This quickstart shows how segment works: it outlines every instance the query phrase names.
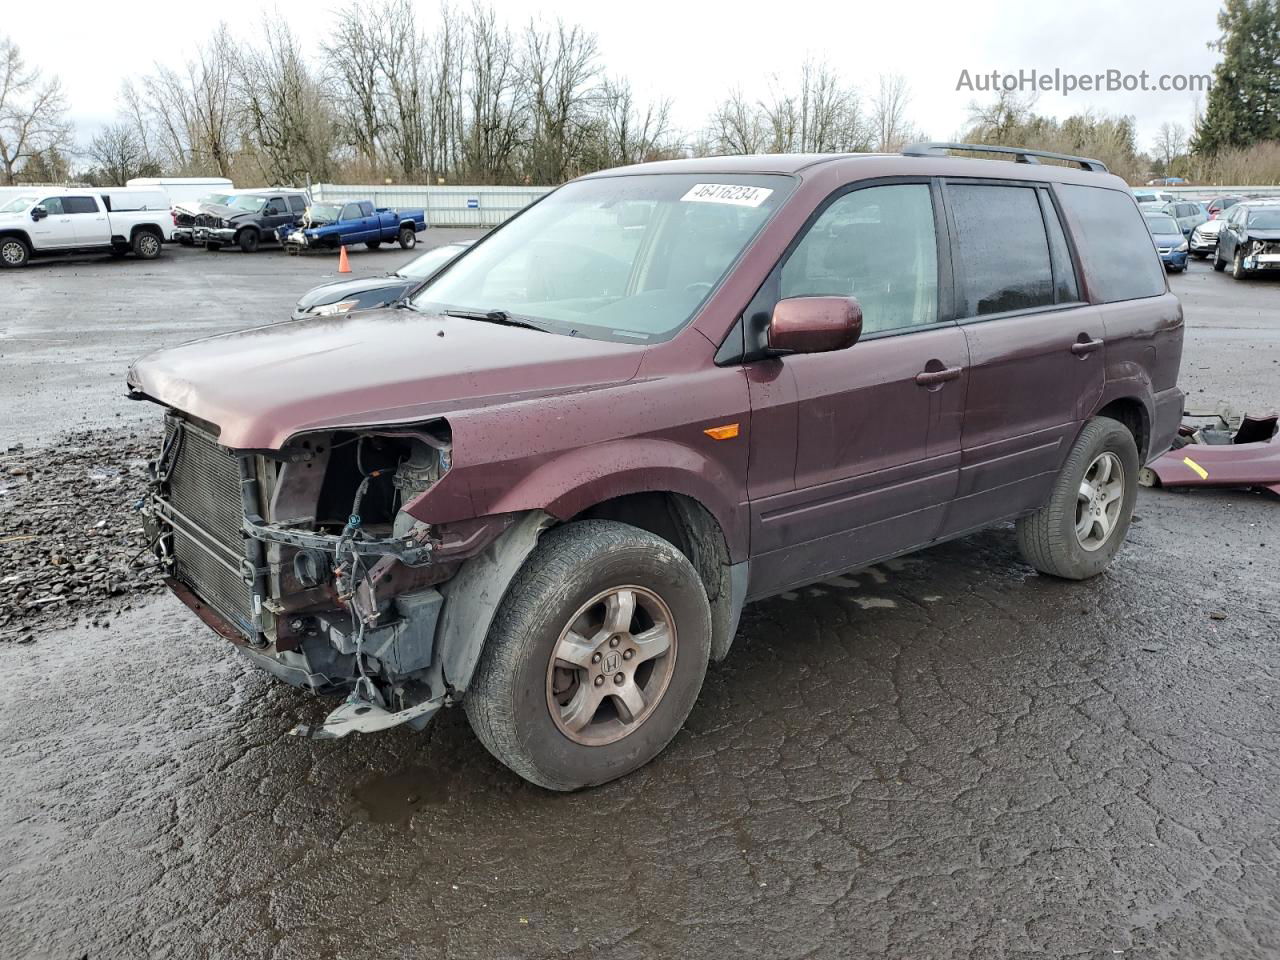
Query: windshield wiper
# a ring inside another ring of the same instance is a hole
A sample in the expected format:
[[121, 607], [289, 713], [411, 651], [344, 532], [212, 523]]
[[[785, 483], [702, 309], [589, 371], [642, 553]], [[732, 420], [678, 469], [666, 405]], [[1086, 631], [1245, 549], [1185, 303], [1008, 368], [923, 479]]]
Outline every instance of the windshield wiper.
[[468, 319], [547, 332], [546, 328], [501, 309], [487, 310], [475, 310], [449, 309], [443, 311], [444, 315], [457, 318]]

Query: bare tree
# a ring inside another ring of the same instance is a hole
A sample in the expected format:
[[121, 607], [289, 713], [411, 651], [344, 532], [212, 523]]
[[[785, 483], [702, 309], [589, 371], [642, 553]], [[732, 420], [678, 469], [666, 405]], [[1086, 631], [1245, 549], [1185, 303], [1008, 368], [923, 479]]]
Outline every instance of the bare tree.
[[711, 120], [711, 131], [714, 148], [717, 152], [732, 155], [761, 153], [768, 141], [764, 122], [756, 105], [747, 101], [741, 90], [736, 89], [716, 107]]
[[1186, 128], [1178, 123], [1163, 122], [1160, 127], [1153, 148], [1157, 158], [1161, 161], [1164, 174], [1168, 177], [1170, 168], [1174, 160], [1186, 153], [1188, 139]]
[[120, 185], [135, 177], [159, 175], [159, 169], [149, 156], [136, 131], [129, 122], [120, 122], [102, 128], [92, 139], [87, 149], [87, 155], [95, 166], [94, 179], [105, 185]]
[[466, 24], [468, 38], [467, 85], [464, 95], [463, 139], [461, 151], [462, 167], [460, 175], [474, 182], [495, 183], [513, 177], [516, 151], [520, 143], [523, 125], [519, 100], [519, 78], [512, 35], [509, 29], [498, 24], [494, 10], [477, 2], [473, 7]]
[[596, 134], [585, 154], [589, 166], [599, 169], [615, 166], [639, 163], [675, 155], [679, 148], [673, 143], [670, 125], [670, 100], [663, 100], [641, 104], [637, 102], [629, 82], [624, 78], [607, 78], [601, 83], [596, 123]]
[[876, 151], [886, 152], [897, 151], [914, 136], [914, 131], [906, 116], [906, 111], [910, 101], [910, 93], [905, 77], [896, 75], [880, 75], [877, 94], [872, 99], [871, 129]]
[[65, 117], [67, 106], [59, 79], [55, 76], [44, 80], [38, 68], [28, 68], [16, 43], [7, 37], [0, 40], [0, 174], [6, 184], [13, 184], [22, 166], [37, 154], [64, 146], [70, 141], [71, 129]]
[[263, 23], [263, 46], [247, 45], [238, 48], [235, 58], [235, 108], [245, 139], [252, 144], [261, 170], [269, 182], [284, 183], [300, 180], [305, 173], [327, 180], [335, 125], [319, 86], [299, 54], [297, 41], [288, 27], [266, 18]]
[[327, 68], [325, 79], [333, 92], [339, 130], [371, 171], [378, 166], [381, 158], [381, 137], [384, 131], [383, 109], [386, 101], [386, 87], [382, 70], [383, 33], [379, 28], [383, 8], [368, 5], [357, 5], [340, 13], [331, 41], [324, 45]]
[[592, 113], [599, 103], [598, 78], [600, 71], [596, 37], [581, 28], [558, 19], [553, 29], [543, 31], [534, 20], [526, 26], [521, 64], [521, 76], [530, 125], [525, 167], [527, 176], [535, 183], [559, 183], [578, 173], [583, 149], [593, 125]]
[[771, 152], [810, 152], [865, 151], [871, 148], [869, 128], [861, 112], [860, 99], [856, 90], [844, 82], [836, 71], [825, 63], [806, 62], [801, 69], [799, 89], [791, 92], [781, 92], [776, 77], [770, 100], [760, 105], [763, 125], [768, 129]]

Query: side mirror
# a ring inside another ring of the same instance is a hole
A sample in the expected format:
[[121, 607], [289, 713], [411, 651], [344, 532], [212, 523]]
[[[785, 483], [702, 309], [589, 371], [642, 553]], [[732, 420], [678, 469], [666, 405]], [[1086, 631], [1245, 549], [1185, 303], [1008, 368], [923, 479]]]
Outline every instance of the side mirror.
[[770, 350], [780, 353], [819, 353], [844, 349], [856, 343], [862, 331], [862, 310], [857, 300], [851, 297], [825, 296], [783, 298], [776, 304], [768, 328], [767, 342]]
[[42, 205], [37, 205], [31, 209], [31, 219], [36, 222], [47, 217], [48, 215], [47, 209]]

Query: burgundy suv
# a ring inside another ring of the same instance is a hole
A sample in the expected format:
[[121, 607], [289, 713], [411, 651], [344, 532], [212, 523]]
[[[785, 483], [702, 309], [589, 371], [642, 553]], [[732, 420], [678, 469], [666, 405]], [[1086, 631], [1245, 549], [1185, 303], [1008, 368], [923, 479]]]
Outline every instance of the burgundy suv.
[[186, 344], [139, 360], [129, 374], [132, 394], [168, 407], [145, 514], [173, 591], [254, 663], [294, 685], [347, 696], [322, 724], [296, 731], [320, 737], [426, 722], [440, 706], [462, 703], [481, 742], [517, 774], [553, 790], [600, 784], [637, 768], [663, 750], [692, 709], [709, 662], [728, 654], [744, 602], [1013, 519], [1026, 561], [1049, 575], [1080, 580], [1103, 572], [1127, 535], [1139, 468], [1169, 447], [1183, 407], [1177, 381], [1184, 321], [1131, 193], [1097, 161], [1042, 165], [1031, 151], [1005, 150], [1020, 162], [959, 158], [931, 144], [898, 155], [756, 156], [663, 162], [603, 172], [568, 183], [482, 239], [398, 307], [279, 323]]

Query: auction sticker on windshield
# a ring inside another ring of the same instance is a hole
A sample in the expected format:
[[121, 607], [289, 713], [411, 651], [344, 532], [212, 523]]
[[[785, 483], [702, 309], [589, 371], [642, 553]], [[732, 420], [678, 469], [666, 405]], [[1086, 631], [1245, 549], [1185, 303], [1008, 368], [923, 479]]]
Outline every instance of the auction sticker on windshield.
[[751, 207], [757, 207], [773, 193], [772, 189], [754, 186], [731, 184], [696, 184], [681, 198], [682, 202], [709, 202]]

